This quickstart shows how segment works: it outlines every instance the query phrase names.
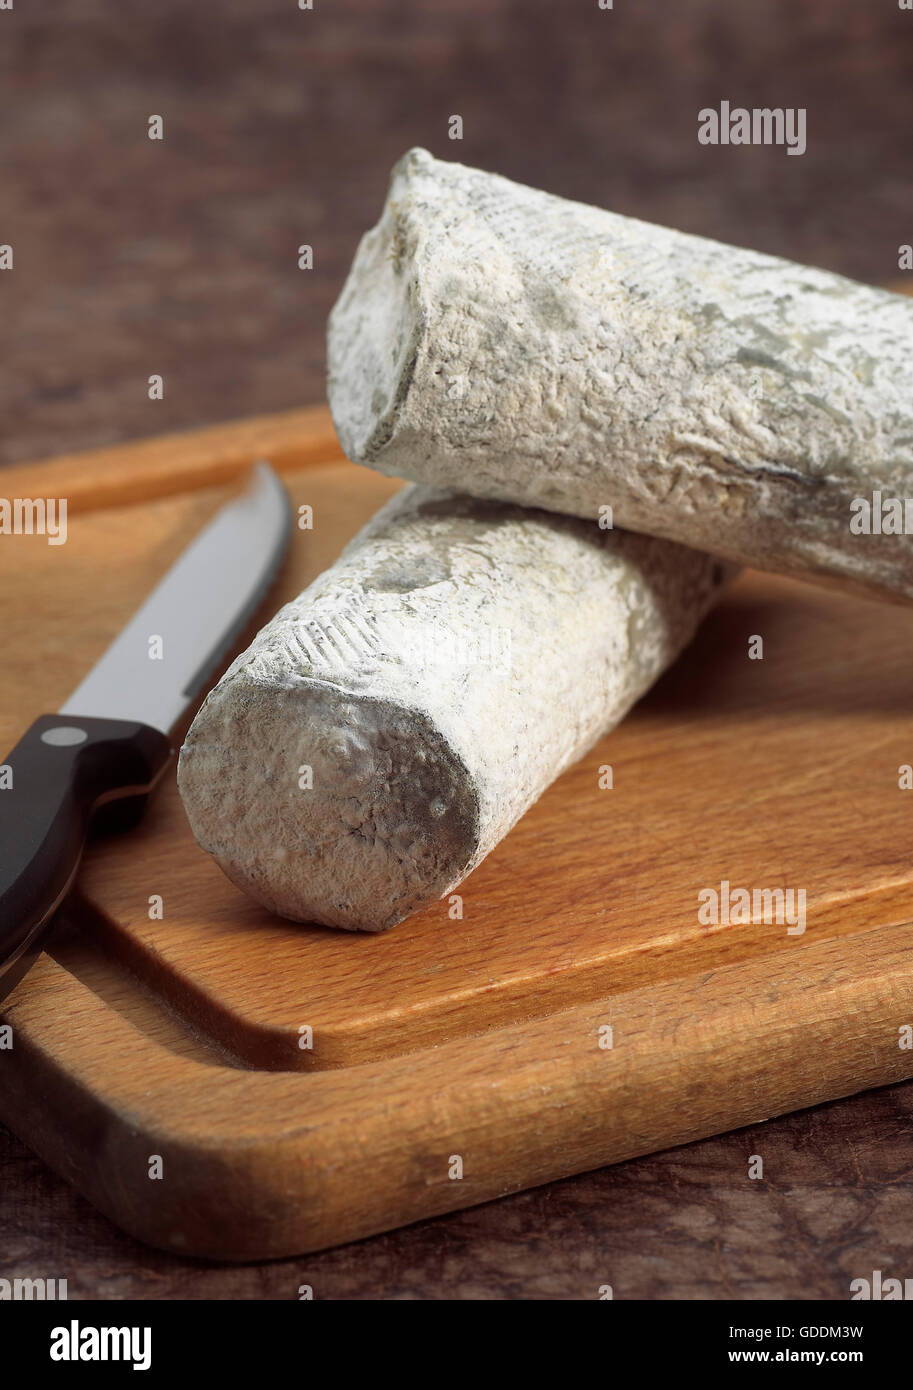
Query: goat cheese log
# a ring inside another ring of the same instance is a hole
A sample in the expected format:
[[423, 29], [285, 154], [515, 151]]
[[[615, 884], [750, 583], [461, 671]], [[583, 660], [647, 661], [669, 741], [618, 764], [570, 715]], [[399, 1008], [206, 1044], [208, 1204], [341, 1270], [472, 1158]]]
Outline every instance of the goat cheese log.
[[191, 726], [180, 755], [178, 781], [193, 833], [235, 883], [282, 916], [351, 929], [379, 931], [452, 889], [485, 857], [550, 783], [620, 719], [684, 647], [726, 579], [729, 567], [695, 550], [569, 518], [420, 486], [398, 494], [347, 547], [338, 561], [268, 624], [213, 688]]
[[[618, 526], [675, 540], [749, 564], [900, 601], [913, 600], [913, 541], [898, 523], [903, 496], [913, 497], [913, 302], [835, 275], [577, 204], [414, 150], [396, 165], [380, 222], [364, 236], [329, 325], [329, 399], [347, 456], [389, 474], [588, 517], [610, 504]], [[867, 514], [880, 517], [888, 500], [891, 523], [864, 535]]]

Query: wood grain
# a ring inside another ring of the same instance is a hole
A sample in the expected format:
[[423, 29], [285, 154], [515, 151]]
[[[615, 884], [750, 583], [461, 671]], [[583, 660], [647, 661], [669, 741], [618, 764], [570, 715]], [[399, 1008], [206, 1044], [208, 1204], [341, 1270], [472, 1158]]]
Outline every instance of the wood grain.
[[28, 496], [39, 476], [45, 497], [67, 498], [69, 513], [123, 504], [125, 469], [129, 469], [131, 499], [134, 503], [185, 491], [188, 477], [193, 477], [195, 488], [223, 484], [237, 477], [258, 459], [268, 458], [275, 469], [282, 472], [341, 457], [327, 406], [321, 406], [233, 422], [84, 453], [64, 455], [26, 465], [6, 467], [1, 476], [5, 497]]
[[[16, 1030], [18, 1056], [3, 1095], [4, 1117], [117, 1224], [154, 1245], [219, 1259], [244, 1259], [316, 1249], [671, 1144], [678, 1144], [730, 1127], [909, 1075], [909, 1055], [897, 1049], [898, 1024], [909, 1018], [913, 997], [906, 943], [890, 928], [741, 966], [723, 967], [404, 1056], [310, 1076], [234, 1069], [162, 1046], [55, 961], [44, 958], [6, 1014]], [[619, 1040], [610, 1052], [599, 1048], [599, 1028], [611, 1020]], [[149, 1155], [162, 1156], [164, 1180], [149, 1182]], [[454, 1154], [464, 1163], [460, 1181], [449, 1177]]]
[[[15, 1027], [15, 1050], [0, 1054], [2, 1119], [126, 1230], [162, 1248], [226, 1259], [268, 1257], [317, 1248], [907, 1076], [913, 1069], [897, 1031], [913, 1015], [913, 976], [908, 963], [913, 837], [896, 768], [911, 759], [908, 713], [913, 695], [906, 613], [751, 573], [741, 580], [686, 655], [619, 729], [562, 778], [465, 885], [462, 923], [436, 904], [383, 936], [358, 936], [275, 921], [231, 886], [192, 841], [171, 779], [140, 829], [92, 848], [58, 942], [11, 998], [4, 1017]], [[9, 745], [32, 714], [58, 704], [225, 493], [211, 482], [235, 471], [251, 440], [243, 424], [236, 440], [219, 431], [217, 456], [187, 444], [184, 491], [174, 493], [174, 440], [141, 445], [109, 457], [84, 459], [81, 475], [94, 480], [63, 548], [16, 536], [1, 551], [9, 683], [0, 730]], [[329, 460], [286, 475], [294, 499], [314, 506], [316, 529], [298, 533], [261, 618], [316, 575], [396, 484], [336, 460], [338, 447], [314, 415], [287, 451]], [[791, 938], [783, 926], [701, 927], [696, 894], [726, 878], [736, 885], [806, 887], [809, 929]], [[28, 496], [50, 493], [54, 467], [30, 472]], [[748, 636], [764, 635], [765, 661], [748, 661]], [[164, 1181], [148, 1180], [149, 1155], [163, 1155]], [[150, 894], [163, 894], [164, 920], [148, 920]], [[615, 789], [600, 792], [596, 773], [609, 761]], [[300, 1025], [314, 1028], [314, 1050], [298, 1048]], [[611, 1051], [598, 1046], [603, 1024], [615, 1030]], [[449, 1177], [451, 1155], [462, 1156], [464, 1178]]]

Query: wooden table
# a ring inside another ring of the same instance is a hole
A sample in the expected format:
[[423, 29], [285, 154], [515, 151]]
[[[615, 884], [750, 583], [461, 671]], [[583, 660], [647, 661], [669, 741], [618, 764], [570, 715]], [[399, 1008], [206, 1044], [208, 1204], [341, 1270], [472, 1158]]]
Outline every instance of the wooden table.
[[[546, 1], [404, 0], [383, 10], [365, 0], [299, 12], [282, 0], [225, 0], [216, 23], [205, 7], [69, 4], [49, 19], [20, 8], [4, 14], [0, 66], [10, 98], [0, 140], [5, 175], [1, 239], [16, 248], [0, 318], [1, 459], [9, 463], [321, 399], [324, 322], [359, 235], [376, 217], [391, 162], [411, 143], [614, 209], [881, 281], [897, 274], [897, 245], [911, 240], [906, 104], [913, 72], [910, 15], [852, 0], [836, 15], [827, 0], [722, 9], [710, 0], [685, 0], [671, 10], [657, 0], [569, 17]], [[0, 1135], [0, 1272], [68, 1277], [72, 1297], [294, 1297], [305, 1282], [321, 1297], [592, 1297], [609, 1281], [619, 1297], [846, 1297], [850, 1280], [875, 1269], [908, 1274], [913, 1225], [908, 1147], [913, 1087], [906, 1084], [555, 1185], [327, 1253], [256, 1267], [214, 1267], [156, 1254], [120, 1235], [6, 1133]], [[720, 98], [720, 72], [744, 104], [808, 106], [809, 151], [789, 160], [782, 149], [714, 150], [696, 145], [696, 109]], [[165, 141], [145, 139], [149, 114], [164, 114]], [[464, 115], [463, 144], [445, 138], [450, 113]], [[315, 271], [297, 270], [297, 246], [315, 246]], [[765, 1157], [765, 1182], [747, 1178], [749, 1154]], [[149, 374], [164, 375], [164, 400], [147, 399]]]

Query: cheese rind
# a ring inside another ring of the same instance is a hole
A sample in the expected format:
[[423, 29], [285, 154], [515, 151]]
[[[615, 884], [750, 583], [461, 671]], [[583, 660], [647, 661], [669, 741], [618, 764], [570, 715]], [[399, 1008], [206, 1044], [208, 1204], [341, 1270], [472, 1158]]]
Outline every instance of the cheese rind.
[[265, 627], [209, 694], [187, 734], [178, 767], [179, 786], [194, 834], [234, 882], [284, 917], [358, 930], [381, 930], [453, 889], [487, 855], [549, 784], [617, 722], [679, 653], [728, 578], [728, 567], [697, 551], [571, 518], [423, 487], [407, 487], [351, 542], [337, 562]]
[[913, 497], [913, 301], [826, 272], [576, 204], [413, 149], [396, 165], [380, 223], [364, 236], [328, 326], [329, 399], [343, 448], [349, 457], [388, 474], [591, 518], [610, 505], [617, 525], [725, 555], [737, 561], [898, 601], [913, 600], [913, 538], [908, 534], [855, 534], [853, 501]]

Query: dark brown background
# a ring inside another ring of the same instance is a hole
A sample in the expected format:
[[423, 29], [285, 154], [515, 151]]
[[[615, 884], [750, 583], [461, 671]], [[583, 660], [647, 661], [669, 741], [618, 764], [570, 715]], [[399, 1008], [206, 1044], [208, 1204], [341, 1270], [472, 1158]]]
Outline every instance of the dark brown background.
[[[15, 271], [0, 275], [0, 462], [16, 461], [323, 400], [324, 324], [360, 234], [377, 218], [390, 165], [412, 143], [584, 201], [878, 281], [897, 278], [897, 245], [913, 240], [910, 121], [913, 92], [913, 16], [887, 0], [618, 0], [610, 13], [587, 0], [318, 0], [310, 13], [286, 0], [63, 0], [0, 13], [0, 241], [15, 246]], [[607, 1281], [621, 1298], [846, 1298], [855, 1276], [913, 1274], [913, 1083], [618, 1167], [318, 1256], [253, 1268], [219, 1269], [148, 1252], [117, 1232], [0, 1130], [0, 1272], [69, 1277], [72, 1297], [296, 1297], [299, 1283], [312, 1283], [318, 1298], [592, 1298]], [[808, 108], [808, 153], [797, 159], [781, 148], [699, 147], [696, 111], [726, 98], [735, 104]], [[297, 271], [297, 245], [314, 244], [315, 271]], [[164, 116], [164, 142], [146, 139], [147, 116]], [[148, 402], [149, 374], [165, 376], [165, 400]], [[748, 1155], [765, 1157], [765, 1181], [747, 1179]], [[463, 143], [447, 140], [447, 118], [464, 117]]]

